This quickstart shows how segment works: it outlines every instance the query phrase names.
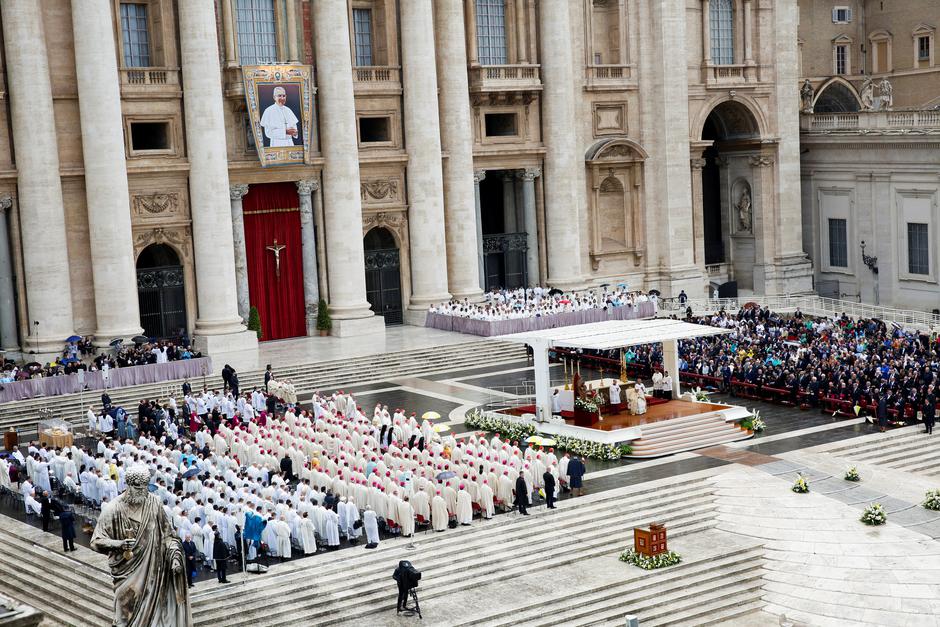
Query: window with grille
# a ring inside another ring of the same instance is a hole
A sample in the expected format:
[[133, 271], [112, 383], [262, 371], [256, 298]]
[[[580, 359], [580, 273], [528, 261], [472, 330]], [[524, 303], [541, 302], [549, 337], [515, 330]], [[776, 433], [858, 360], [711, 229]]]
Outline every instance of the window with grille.
[[922, 36], [918, 38], [918, 60], [923, 61], [929, 61], [930, 53], [930, 36]]
[[838, 267], [843, 268], [848, 266], [847, 257], [847, 219], [828, 219], [829, 236], [829, 265], [833, 267]]
[[504, 0], [476, 0], [476, 24], [479, 61], [481, 65], [502, 65], [507, 63], [506, 29], [504, 7]]
[[151, 67], [147, 9], [147, 5], [135, 3], [121, 3], [120, 8], [124, 61], [124, 67]]
[[832, 14], [832, 19], [833, 23], [842, 24], [846, 24], [852, 22], [852, 11], [850, 7], [844, 6], [833, 7]]
[[734, 64], [733, 31], [733, 0], [711, 0], [709, 19], [712, 63], [720, 65]]
[[847, 62], [848, 56], [848, 47], [845, 45], [837, 45], [835, 51], [836, 64], [835, 73], [841, 75], [848, 74]]
[[355, 66], [371, 66], [375, 63], [373, 62], [372, 39], [372, 13], [371, 9], [353, 9], [353, 21], [355, 48]]
[[924, 223], [907, 223], [907, 230], [908, 262], [908, 272], [911, 274], [926, 275], [930, 275], [929, 241], [928, 224]]
[[277, 50], [274, 0], [237, 0], [236, 8], [239, 57], [241, 65], [252, 65], [277, 63]]

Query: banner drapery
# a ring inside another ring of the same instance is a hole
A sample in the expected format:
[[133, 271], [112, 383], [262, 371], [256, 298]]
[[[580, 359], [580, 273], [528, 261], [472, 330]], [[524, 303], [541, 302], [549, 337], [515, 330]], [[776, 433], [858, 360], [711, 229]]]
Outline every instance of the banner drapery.
[[294, 183], [252, 184], [243, 201], [244, 224], [249, 282], [250, 305], [258, 309], [262, 328], [262, 341], [302, 336], [306, 334], [303, 284], [302, 245], [298, 194]]

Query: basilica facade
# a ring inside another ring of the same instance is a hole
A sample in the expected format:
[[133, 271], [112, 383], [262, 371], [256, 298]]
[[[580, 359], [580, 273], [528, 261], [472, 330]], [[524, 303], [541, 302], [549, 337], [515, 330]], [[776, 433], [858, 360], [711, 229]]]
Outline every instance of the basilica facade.
[[[337, 336], [381, 332], [385, 323], [420, 323], [429, 304], [451, 298], [476, 298], [491, 287], [542, 284], [571, 290], [620, 281], [638, 289], [703, 296], [713, 287], [733, 281], [744, 293], [799, 293], [813, 290], [813, 270], [803, 248], [800, 182], [798, 6], [794, 0], [6, 0], [0, 3], [4, 52], [0, 138], [0, 206], [5, 211], [0, 244], [0, 342], [6, 351], [53, 352], [71, 334], [93, 334], [99, 343], [130, 336], [189, 337], [211, 352], [252, 347], [256, 337], [244, 329], [251, 307], [259, 311], [264, 340], [313, 334], [318, 300], [326, 300]], [[312, 115], [301, 161], [264, 166], [244, 68], [269, 67], [286, 74], [309, 67]]]

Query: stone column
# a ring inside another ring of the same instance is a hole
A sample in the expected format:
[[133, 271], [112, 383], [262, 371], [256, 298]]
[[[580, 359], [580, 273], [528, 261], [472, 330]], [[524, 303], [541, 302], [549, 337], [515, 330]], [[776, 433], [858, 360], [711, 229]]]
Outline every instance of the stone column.
[[247, 323], [250, 310], [250, 294], [247, 267], [247, 256], [244, 226], [243, 205], [243, 198], [249, 191], [249, 184], [232, 184], [230, 188], [230, 196], [235, 263], [236, 289], [236, 294], [239, 316]]
[[235, 41], [235, 30], [237, 27], [233, 16], [232, 3], [235, 0], [222, 0], [222, 24], [224, 39], [225, 67], [230, 68], [237, 67], [237, 55]]
[[475, 297], [480, 294], [480, 272], [474, 260], [477, 244], [477, 232], [480, 228], [474, 194], [473, 139], [465, 47], [459, 44], [465, 39], [463, 0], [439, 0], [435, 5], [435, 26], [437, 37], [437, 65], [439, 81], [439, 99], [442, 149], [449, 154], [443, 165], [443, 187], [445, 203], [445, 231], [447, 251], [448, 289], [455, 298]]
[[257, 346], [256, 333], [248, 332], [239, 314], [236, 287], [235, 259], [231, 207], [226, 201], [230, 197], [223, 103], [214, 2], [183, 2], [178, 4], [186, 139], [190, 167], [189, 182], [197, 291], [198, 313], [194, 331], [197, 346], [211, 353], [232, 350], [250, 349]]
[[514, 14], [516, 29], [517, 62], [521, 64], [527, 64], [528, 60], [526, 40], [526, 22], [525, 17], [526, 13], [525, 0], [515, 0], [515, 9]]
[[692, 214], [694, 245], [694, 263], [703, 270], [705, 265], [704, 248], [703, 183], [703, 169], [706, 164], [706, 160], [702, 158], [694, 158], [690, 159], [692, 183]]
[[54, 108], [40, 3], [33, 0], [4, 0], [0, 5], [0, 13], [5, 46], [8, 90], [17, 174], [18, 201], [20, 209], [20, 233], [24, 250], [24, 272], [30, 334], [23, 348], [40, 353], [58, 353], [62, 348], [64, 339], [74, 333], [67, 247], [66, 224], [60, 179]]
[[753, 23], [752, 20], [752, 0], [744, 0], [744, 30], [743, 34], [744, 44], [744, 61], [745, 65], [754, 65], [753, 53], [752, 34]]
[[486, 173], [484, 170], [476, 170], [473, 177], [474, 182], [477, 248], [477, 254], [479, 270], [479, 278], [481, 290], [485, 290], [485, 270], [482, 225], [482, 214], [480, 192], [480, 182], [485, 179]]
[[529, 168], [517, 174], [522, 183], [523, 210], [527, 247], [526, 256], [527, 278], [528, 285], [533, 287], [539, 285], [539, 257], [535, 186], [534, 181], [542, 172], [537, 168]]
[[143, 332], [140, 323], [124, 142], [120, 91], [111, 18], [112, 3], [108, 0], [72, 0], [72, 19], [84, 167], [84, 175], [96, 317], [95, 344], [106, 347], [111, 339], [119, 337], [128, 339]]
[[288, 38], [287, 53], [289, 63], [295, 63], [299, 62], [298, 41], [296, 11], [295, 0], [286, 0], [285, 6], [287, 17], [287, 34]]
[[446, 241], [444, 225], [443, 182], [439, 116], [437, 104], [438, 93], [435, 63], [433, 14], [431, 0], [400, 0], [402, 72], [402, 85], [404, 96], [404, 127], [407, 152], [407, 180], [409, 211], [408, 219], [411, 257], [412, 291], [409, 308], [409, 323], [423, 325], [427, 306], [432, 303], [449, 300], [451, 296], [447, 290]]
[[324, 233], [324, 211], [322, 199], [322, 182], [318, 179], [315, 193], [314, 210], [314, 224], [317, 266], [319, 270], [318, 273], [318, 292], [322, 298], [326, 299], [329, 293], [329, 287], [327, 281], [327, 262], [325, 253], [326, 247]]
[[13, 196], [6, 194], [0, 197], [0, 347], [4, 352], [17, 351], [19, 347], [16, 323], [14, 275], [7, 219], [7, 215], [13, 204]]
[[317, 0], [313, 5], [315, 30], [314, 34], [320, 114], [321, 146], [324, 159], [322, 174], [322, 195], [329, 289], [329, 308], [333, 323], [332, 335], [358, 335], [364, 332], [385, 332], [381, 318], [375, 317], [366, 298], [361, 199], [359, 183], [360, 177], [350, 43], [346, 0]]
[[515, 177], [513, 172], [507, 172], [502, 177], [503, 215], [504, 233], [515, 233], [521, 231], [521, 225], [517, 224], [516, 214], [514, 181]]
[[319, 295], [316, 241], [314, 225], [312, 193], [319, 188], [319, 182], [315, 179], [304, 179], [296, 182], [300, 203], [299, 202], [302, 242], [302, 261], [306, 327], [308, 336], [317, 334], [316, 323]]
[[475, 0], [465, 0], [467, 28], [464, 37], [468, 38], [468, 59], [469, 65], [474, 66], [478, 65], [478, 46], [476, 32], [476, 23]]
[[569, 18], [569, 2], [542, 2], [539, 9], [542, 49], [540, 57], [543, 83], [542, 102], [543, 143], [547, 147], [544, 159], [544, 189], [548, 268], [547, 283], [562, 290], [582, 287], [582, 252], [580, 227], [583, 223], [580, 210], [582, 191], [577, 173], [584, 169], [583, 151], [579, 149], [576, 136], [576, 97], [574, 73], [572, 33], [574, 29]]
[[710, 0], [702, 0], [702, 30], [703, 52], [703, 65], [707, 66], [711, 65], [710, 21]]

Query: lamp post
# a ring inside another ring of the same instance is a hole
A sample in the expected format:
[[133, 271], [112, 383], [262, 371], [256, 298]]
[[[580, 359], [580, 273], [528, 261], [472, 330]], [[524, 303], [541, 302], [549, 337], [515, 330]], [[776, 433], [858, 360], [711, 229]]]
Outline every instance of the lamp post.
[[879, 272], [877, 263], [878, 259], [877, 256], [870, 256], [865, 254], [866, 245], [864, 240], [861, 240], [860, 245], [862, 256], [862, 261], [871, 271], [875, 275], [874, 280], [874, 292], [875, 302], [876, 306], [880, 302], [879, 295], [879, 281], [877, 276]]

